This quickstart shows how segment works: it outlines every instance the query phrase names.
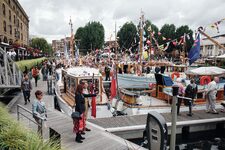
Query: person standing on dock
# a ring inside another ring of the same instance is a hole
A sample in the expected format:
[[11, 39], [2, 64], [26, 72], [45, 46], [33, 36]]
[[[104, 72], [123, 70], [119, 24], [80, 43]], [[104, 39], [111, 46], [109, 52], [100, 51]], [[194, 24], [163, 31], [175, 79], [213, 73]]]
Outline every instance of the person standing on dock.
[[46, 106], [45, 108], [45, 103], [42, 101], [43, 95], [42, 91], [38, 90], [35, 93], [36, 99], [35, 99], [33, 104], [32, 105], [32, 109], [33, 117], [38, 124], [38, 133], [41, 133], [42, 128], [41, 125], [42, 123], [43, 125], [42, 121], [46, 121], [47, 115]]
[[32, 87], [31, 83], [27, 74], [25, 74], [23, 79], [21, 83], [21, 89], [23, 93], [25, 104], [26, 106], [28, 100], [30, 103], [30, 93], [32, 89]]
[[105, 81], [110, 81], [110, 68], [108, 64], [105, 66]]
[[[184, 96], [185, 92], [184, 86], [183, 83], [184, 85], [184, 80], [181, 81], [180, 79], [177, 79], [177, 84], [179, 88], [178, 93], [179, 96]], [[177, 113], [179, 116], [180, 108], [181, 104], [183, 99], [182, 98], [178, 98], [177, 109]]]
[[190, 84], [186, 87], [185, 92], [185, 97], [191, 98], [193, 100], [186, 100], [186, 102], [189, 107], [189, 114], [186, 115], [191, 116], [192, 116], [192, 108], [194, 101], [194, 100], [196, 97], [198, 89], [197, 85], [195, 83], [194, 79], [191, 79]]
[[38, 66], [34, 67], [33, 67], [32, 71], [32, 75], [35, 80], [35, 85], [37, 88], [37, 83], [40, 77], [39, 75], [39, 71], [37, 67]]
[[[92, 131], [90, 129], [86, 127], [86, 121], [88, 116], [89, 106], [90, 108], [89, 102], [89, 98], [85, 98], [85, 105], [84, 120], [84, 131]], [[85, 82], [82, 82], [83, 86], [83, 94], [89, 94], [88, 88], [88, 84], [85, 80]]]
[[43, 76], [43, 81], [47, 81], [48, 77], [48, 72], [49, 70], [46, 64], [45, 64], [41, 71], [41, 72]]
[[207, 100], [206, 108], [206, 112], [209, 113], [218, 114], [218, 113], [215, 108], [216, 99], [217, 89], [217, 83], [219, 82], [219, 78], [218, 77], [214, 77], [214, 80], [209, 83], [208, 85], [208, 89], [206, 89], [206, 102]]
[[225, 112], [225, 84], [224, 85], [223, 89], [224, 87], [224, 101], [222, 103], [221, 101], [222, 109], [221, 107], [221, 112]]
[[75, 102], [76, 106], [75, 107], [75, 111], [79, 112], [81, 115], [80, 114], [81, 118], [79, 121], [79, 126], [74, 126], [74, 130], [76, 130], [76, 136], [75, 141], [79, 142], [77, 143], [82, 143], [82, 141], [81, 140], [85, 138], [81, 136], [81, 134], [85, 134], [84, 130], [85, 116], [84, 118], [85, 106], [85, 97], [92, 97], [97, 95], [95, 94], [83, 94], [83, 85], [81, 84], [80, 83], [77, 87], [75, 95]]

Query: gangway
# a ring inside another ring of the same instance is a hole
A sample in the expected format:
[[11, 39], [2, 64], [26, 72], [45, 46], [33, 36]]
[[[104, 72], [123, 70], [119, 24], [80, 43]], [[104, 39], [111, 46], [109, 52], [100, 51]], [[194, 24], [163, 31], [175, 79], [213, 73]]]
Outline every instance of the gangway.
[[22, 72], [21, 72], [16, 64], [7, 53], [6, 51], [6, 47], [5, 46], [3, 50], [0, 46], [0, 89], [3, 88], [9, 89], [14, 88], [20, 88], [22, 76]]

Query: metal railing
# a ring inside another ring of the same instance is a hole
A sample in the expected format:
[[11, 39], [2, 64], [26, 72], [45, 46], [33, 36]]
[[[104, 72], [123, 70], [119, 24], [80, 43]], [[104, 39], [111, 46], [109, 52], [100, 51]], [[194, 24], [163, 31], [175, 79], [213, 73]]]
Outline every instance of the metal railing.
[[19, 104], [17, 104], [17, 120], [20, 121], [20, 115], [24, 117], [38, 126], [38, 131], [37, 131], [41, 136], [42, 138], [43, 136], [43, 131], [44, 123], [44, 119], [40, 117], [37, 116], [37, 118], [41, 120], [41, 123], [39, 123], [33, 120], [33, 117], [32, 119], [27, 115], [20, 111], [20, 109], [21, 109], [26, 112], [30, 115], [33, 116], [33, 115], [32, 111], [31, 111]]

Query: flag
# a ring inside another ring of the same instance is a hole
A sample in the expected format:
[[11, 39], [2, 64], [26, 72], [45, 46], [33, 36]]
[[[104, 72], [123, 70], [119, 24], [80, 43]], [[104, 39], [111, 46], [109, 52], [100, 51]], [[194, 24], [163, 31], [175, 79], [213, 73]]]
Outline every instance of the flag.
[[66, 40], [65, 39], [64, 48], [64, 57], [67, 61], [69, 58], [68, 57], [68, 53]]
[[[95, 119], [96, 117], [96, 97], [92, 97], [91, 106], [92, 106], [91, 117], [92, 115]], [[91, 88], [90, 91], [91, 89], [91, 94], [94, 94], [94, 83], [93, 82]]]
[[195, 40], [193, 45], [188, 54], [189, 62], [190, 65], [197, 60], [200, 56], [200, 34], [198, 34], [196, 40]]
[[112, 73], [112, 77], [110, 90], [111, 92], [111, 101], [116, 95], [116, 71], [115, 67], [116, 67], [114, 63], [112, 66], [113, 75]]
[[190, 40], [190, 37], [188, 33], [187, 35], [187, 39]]

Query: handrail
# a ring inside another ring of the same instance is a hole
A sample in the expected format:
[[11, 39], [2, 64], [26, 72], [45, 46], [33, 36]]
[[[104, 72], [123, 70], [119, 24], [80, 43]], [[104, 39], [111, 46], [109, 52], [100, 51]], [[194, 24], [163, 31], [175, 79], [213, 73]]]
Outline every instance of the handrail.
[[37, 126], [41, 128], [41, 129], [40, 133], [42, 137], [43, 135], [43, 128], [44, 118], [37, 116], [38, 119], [41, 119], [41, 123], [40, 124], [36, 122], [27, 116], [23, 114], [23, 113], [18, 110], [21, 109], [27, 112], [32, 115], [33, 114], [32, 111], [31, 111], [19, 104], [17, 104], [17, 118], [18, 122], [20, 119], [19, 115], [21, 115], [28, 119], [30, 121], [37, 125]]

